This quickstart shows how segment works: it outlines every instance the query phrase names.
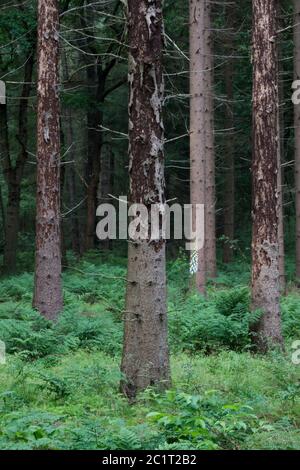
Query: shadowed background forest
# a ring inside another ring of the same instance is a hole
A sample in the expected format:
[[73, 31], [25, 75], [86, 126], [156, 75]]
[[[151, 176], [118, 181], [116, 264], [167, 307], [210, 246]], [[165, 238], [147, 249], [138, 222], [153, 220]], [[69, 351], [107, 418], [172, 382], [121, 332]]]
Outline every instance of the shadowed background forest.
[[[252, 15], [251, 2], [246, 0], [233, 9], [229, 19], [226, 3], [213, 4], [211, 13], [214, 57], [214, 127], [216, 170], [216, 205], [217, 277], [208, 281], [206, 298], [190, 289], [189, 254], [184, 249], [184, 241], [170, 240], [167, 244], [168, 319], [172, 377], [172, 386], [165, 392], [149, 387], [131, 406], [119, 391], [126, 281], [127, 241], [98, 241], [95, 235], [96, 214], [88, 208], [106, 201], [118, 206], [117, 198], [128, 193], [128, 57], [126, 17], [122, 1], [85, 2], [81, 0], [60, 1], [60, 53], [61, 229], [64, 308], [56, 324], [44, 318], [32, 307], [36, 205], [36, 39], [37, 17], [36, 1], [0, 2], [0, 79], [6, 83], [6, 107], [0, 106], [0, 145], [2, 170], [0, 174], [0, 238], [1, 260], [0, 305], [0, 340], [6, 344], [6, 364], [0, 366], [0, 449], [300, 449], [300, 368], [292, 362], [293, 342], [300, 339], [300, 308], [299, 287], [295, 274], [295, 236], [294, 123], [291, 85], [293, 81], [293, 7], [288, 0], [280, 3], [279, 71], [281, 131], [280, 135], [285, 239], [286, 294], [281, 297], [282, 323], [285, 351], [271, 350], [265, 355], [254, 355], [250, 329], [260, 319], [261, 311], [251, 311], [251, 230], [252, 86], [251, 42]], [[164, 1], [165, 38], [163, 68], [165, 83], [164, 115], [166, 199], [189, 204], [190, 191], [189, 118], [189, 23], [187, 1]], [[228, 167], [228, 151], [234, 158], [234, 207], [225, 208], [227, 181], [232, 169]], [[224, 229], [228, 210], [234, 211], [234, 237], [229, 240]], [[232, 96], [228, 96], [228, 79], [232, 88]], [[229, 111], [234, 125], [228, 127]]]

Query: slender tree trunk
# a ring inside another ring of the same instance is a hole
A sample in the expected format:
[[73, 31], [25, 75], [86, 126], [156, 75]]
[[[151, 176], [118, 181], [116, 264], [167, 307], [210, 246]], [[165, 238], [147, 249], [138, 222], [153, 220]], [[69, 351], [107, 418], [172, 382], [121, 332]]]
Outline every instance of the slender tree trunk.
[[38, 91], [37, 126], [37, 204], [36, 237], [35, 287], [34, 296], [34, 305], [46, 318], [55, 319], [63, 307], [61, 277], [60, 221], [60, 136], [58, 83], [59, 85], [59, 37], [58, 33], [59, 25], [58, 5], [57, 0], [38, 0]]
[[[112, 152], [111, 145], [108, 143], [102, 145], [101, 156], [101, 170], [99, 178], [98, 195], [97, 200], [98, 198], [98, 204], [104, 204], [109, 202], [109, 194], [112, 194]], [[108, 251], [111, 247], [111, 240], [102, 240], [101, 243], [101, 248]]]
[[4, 206], [2, 191], [2, 189], [0, 186], [0, 212], [2, 220], [3, 237], [3, 241], [5, 241], [5, 224], [6, 218]]
[[8, 196], [5, 229], [5, 243], [3, 259], [3, 268], [5, 273], [14, 273], [16, 269], [18, 239], [20, 220], [21, 185], [23, 174], [28, 155], [27, 149], [28, 139], [28, 102], [30, 95], [32, 86], [31, 85], [34, 61], [34, 52], [31, 52], [26, 61], [24, 71], [24, 83], [22, 89], [19, 107], [18, 124], [18, 132], [17, 139], [21, 148], [18, 157], [14, 166], [11, 164], [9, 147], [6, 104], [1, 106], [1, 142], [3, 142], [5, 150], [3, 160], [3, 165], [4, 173], [8, 187]]
[[[85, 246], [85, 250], [89, 250], [95, 247], [96, 233], [96, 213], [97, 193], [99, 181], [101, 155], [102, 135], [100, 126], [102, 125], [103, 114], [100, 106], [101, 98], [98, 93], [94, 96], [95, 106], [89, 109], [87, 117], [88, 135], [88, 150], [87, 173], [86, 177], [87, 183], [87, 214], [86, 223]], [[90, 87], [96, 86], [96, 74], [93, 80], [91, 77], [91, 70], [88, 69], [89, 80], [88, 81]]]
[[216, 202], [215, 179], [215, 162], [214, 139], [214, 72], [213, 45], [211, 21], [211, 0], [205, 0], [202, 9], [204, 6], [204, 46], [205, 68], [205, 85], [206, 83], [205, 98], [206, 102], [205, 107], [205, 130], [206, 150], [205, 154], [206, 166], [205, 175], [206, 173], [205, 186], [206, 195], [205, 214], [205, 243], [206, 265], [207, 278], [216, 278], [217, 274], [216, 255], [216, 220], [215, 211]]
[[[1, 160], [3, 171], [4, 177], [6, 181], [9, 187], [9, 176], [11, 175], [12, 171], [10, 157], [9, 135], [8, 131], [7, 112], [7, 107], [6, 102], [0, 105], [0, 140], [1, 156]], [[6, 240], [7, 224], [7, 220], [5, 220], [4, 229], [4, 250], [6, 250]], [[6, 269], [3, 270], [6, 271]]]
[[279, 100], [278, 125], [278, 136], [279, 140], [278, 151], [278, 226], [279, 248], [279, 265], [280, 287], [281, 294], [285, 294], [286, 290], [285, 261], [285, 245], [284, 222], [284, 173], [282, 165], [284, 153], [284, 112], [283, 108], [284, 100], [284, 87], [281, 78], [281, 51], [278, 47], [278, 68], [277, 66], [278, 74]]
[[[87, 115], [88, 139], [88, 150], [86, 171], [87, 193], [87, 198], [86, 207], [87, 211], [85, 237], [85, 251], [94, 248], [97, 240], [96, 235], [96, 213], [97, 195], [101, 165], [102, 132], [101, 127], [103, 123], [103, 107], [106, 96], [124, 83], [124, 80], [119, 81], [108, 90], [105, 89], [107, 78], [117, 62], [116, 58], [113, 58], [109, 61], [103, 60], [96, 45], [93, 28], [94, 19], [92, 5], [86, 2], [85, 9], [85, 17], [82, 17], [81, 22], [87, 36], [83, 45], [83, 49], [86, 53], [84, 57], [87, 65], [87, 81], [89, 93], [89, 107]], [[117, 2], [113, 11], [115, 15], [122, 2]], [[107, 50], [109, 55], [113, 52], [110, 45]], [[119, 40], [122, 41], [122, 31], [119, 36]]]
[[276, 31], [276, 0], [271, 0], [267, 2], [263, 0], [253, 0], [253, 163], [252, 167], [253, 187], [253, 227], [252, 250], [252, 309], [261, 309], [262, 316], [255, 329], [254, 339], [258, 347], [262, 352], [267, 350], [271, 345], [282, 344], [280, 304], [279, 263], [277, 182], [278, 176], [278, 85]]
[[[76, 175], [74, 167], [76, 164], [76, 154], [74, 146], [74, 135], [72, 123], [72, 112], [68, 107], [66, 110], [66, 137], [68, 148], [70, 147], [70, 158], [73, 163], [72, 163], [68, 169], [67, 176], [67, 187], [70, 205], [71, 209], [74, 209], [76, 205]], [[70, 216], [71, 218], [71, 236], [72, 250], [77, 256], [81, 256], [81, 241], [79, 221], [77, 211], [73, 210]]]
[[[81, 241], [79, 221], [77, 213], [75, 211], [71, 213], [72, 241], [72, 249], [75, 254], [80, 257], [82, 253], [81, 248]], [[75, 208], [76, 202], [76, 175], [73, 167], [70, 167], [68, 175], [68, 189], [70, 205], [71, 208]]]
[[[66, 240], [65, 233], [66, 232], [65, 221], [62, 216], [62, 213], [60, 213], [60, 235], [61, 239], [60, 243], [61, 249], [61, 259], [62, 269], [66, 269], [68, 267], [67, 250]], [[60, 208], [64, 207], [63, 206], [64, 194], [66, 179], [66, 167], [63, 161], [60, 164]], [[66, 150], [65, 143], [65, 138], [63, 130], [62, 122], [60, 118], [60, 146], [63, 150], [64, 154]]]
[[[165, 204], [164, 157], [163, 149], [164, 135], [162, 117], [162, 112], [164, 89], [162, 68], [163, 29], [162, 0], [128, 0], [129, 69], [130, 96], [129, 101], [129, 147], [130, 203], [143, 203], [150, 214], [152, 204]], [[166, 288], [165, 257], [165, 242], [161, 234], [159, 239], [154, 241], [148, 240], [130, 241], [128, 255], [128, 273], [125, 318], [124, 346], [121, 369], [125, 377], [121, 384], [122, 392], [132, 400], [138, 391], [154, 385], [165, 387], [170, 383], [167, 337]]]
[[[284, 160], [284, 83], [281, 77], [282, 73], [282, 57], [280, 43], [278, 49], [278, 64], [277, 66], [279, 94], [278, 130], [279, 141], [278, 150], [278, 216], [279, 222], [278, 226], [279, 246], [279, 263], [280, 285], [281, 294], [285, 294], [286, 290], [285, 260], [285, 244], [284, 221], [284, 172], [282, 164]], [[278, 15], [277, 28], [278, 30], [282, 29], [280, 17], [279, 2], [278, 5]]]
[[[296, 276], [299, 283], [300, 283], [300, 105], [294, 105], [294, 110], [295, 143], [295, 181], [296, 203]], [[300, 80], [300, 0], [294, 0], [294, 74], [294, 80]]]
[[225, 127], [229, 129], [228, 134], [226, 137], [225, 160], [226, 174], [225, 172], [224, 205], [224, 232], [225, 240], [223, 248], [223, 263], [231, 263], [233, 255], [232, 242], [234, 240], [235, 204], [235, 154], [234, 129], [233, 98], [234, 99], [233, 83], [234, 67], [232, 56], [234, 52], [234, 43], [233, 39], [234, 29], [234, 6], [228, 4], [226, 11], [228, 33], [227, 44], [227, 51], [228, 57], [225, 68], [225, 83], [227, 103], [225, 105]]
[[89, 36], [84, 41], [83, 48], [86, 53], [84, 57], [87, 66], [86, 70], [88, 91], [88, 98], [89, 104], [87, 114], [87, 152], [86, 175], [87, 190], [86, 195], [86, 221], [84, 245], [84, 250], [87, 251], [95, 247], [96, 237], [96, 216], [97, 194], [99, 181], [102, 137], [101, 125], [103, 124], [103, 107], [105, 84], [105, 76], [102, 72], [102, 64], [101, 59], [97, 54], [97, 50], [95, 43], [93, 27], [94, 21], [93, 13], [87, 3], [85, 14], [81, 20], [86, 32]]
[[[206, 156], [205, 135], [205, 118], [204, 120], [206, 106], [205, 97], [206, 90], [205, 81], [205, 36], [204, 31], [205, 27], [204, 18], [204, 0], [190, 0], [190, 106], [190, 196], [193, 207], [193, 232], [196, 228], [195, 218], [196, 214], [195, 205], [200, 204], [205, 205], [205, 160]], [[205, 243], [202, 248], [196, 253], [192, 253], [191, 265], [195, 274], [195, 283], [197, 288], [200, 293], [205, 294], [206, 270]]]
[[[283, 194], [283, 175], [281, 153], [281, 148], [279, 145], [278, 150], [278, 226], [279, 248], [279, 271], [280, 291], [284, 294], [286, 290], [285, 262], [285, 247], [284, 224], [284, 217]], [[280, 134], [280, 128], [279, 130], [279, 136]], [[279, 124], [280, 127], [280, 121]]]
[[20, 201], [21, 191], [20, 184], [17, 180], [16, 175], [14, 170], [12, 170], [9, 176], [8, 198], [6, 215], [5, 236], [5, 242], [3, 262], [4, 272], [8, 274], [16, 272], [17, 250], [18, 236], [20, 220]]
[[[73, 128], [73, 115], [71, 107], [67, 105], [65, 107], [65, 118], [66, 128], [65, 132], [67, 149], [69, 149], [69, 157], [72, 163], [68, 168], [66, 179], [67, 192], [68, 192], [70, 207], [72, 211], [70, 216], [71, 218], [71, 237], [72, 249], [75, 254], [79, 256], [81, 255], [81, 242], [79, 222], [77, 211], [73, 210], [76, 205], [76, 175], [75, 171], [76, 165], [76, 161], [75, 138]], [[68, 83], [69, 77], [69, 70], [67, 57], [65, 53], [64, 58], [64, 81]]]

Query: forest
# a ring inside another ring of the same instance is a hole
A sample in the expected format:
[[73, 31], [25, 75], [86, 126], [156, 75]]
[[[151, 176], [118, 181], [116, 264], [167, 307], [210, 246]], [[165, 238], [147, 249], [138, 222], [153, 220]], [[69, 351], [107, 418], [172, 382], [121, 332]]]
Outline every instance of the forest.
[[181, 451], [300, 450], [300, 0], [0, 0], [0, 450], [66, 451], [83, 450], [116, 451]]

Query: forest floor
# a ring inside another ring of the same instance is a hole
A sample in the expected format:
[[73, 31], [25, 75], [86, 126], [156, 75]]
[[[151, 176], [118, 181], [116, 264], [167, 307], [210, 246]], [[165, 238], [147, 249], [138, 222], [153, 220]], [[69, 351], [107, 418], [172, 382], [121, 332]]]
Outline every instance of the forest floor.
[[249, 313], [249, 265], [243, 260], [238, 261], [228, 268], [221, 269], [217, 283], [210, 284], [206, 301], [188, 290], [188, 262], [183, 256], [168, 264], [169, 324], [172, 374], [173, 382], [172, 389], [164, 393], [148, 390], [141, 395], [135, 404], [129, 405], [119, 392], [120, 373], [119, 368], [122, 343], [122, 322], [126, 269], [126, 259], [92, 253], [79, 263], [72, 259], [64, 277], [65, 308], [58, 323], [53, 325], [41, 318], [31, 307], [33, 276], [29, 273], [1, 280], [0, 288], [0, 339], [5, 342], [7, 350], [6, 365], [0, 365], [0, 449], [251, 449], [300, 449], [300, 365], [293, 364], [291, 344], [295, 340], [300, 340], [300, 295], [290, 283], [288, 295], [282, 299], [283, 323], [286, 345], [285, 353], [274, 351], [265, 357], [252, 354], [248, 328], [260, 313]]

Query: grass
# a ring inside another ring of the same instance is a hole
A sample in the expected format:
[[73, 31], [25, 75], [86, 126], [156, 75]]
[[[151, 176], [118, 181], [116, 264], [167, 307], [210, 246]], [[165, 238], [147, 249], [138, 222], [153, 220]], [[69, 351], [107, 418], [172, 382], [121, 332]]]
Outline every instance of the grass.
[[54, 326], [42, 319], [31, 309], [32, 275], [26, 274], [3, 280], [0, 287], [0, 339], [4, 339], [8, 347], [7, 364], [0, 367], [0, 449], [289, 449], [300, 449], [300, 367], [292, 364], [290, 343], [300, 337], [300, 300], [298, 292], [293, 287], [282, 301], [284, 331], [287, 347], [284, 354], [275, 351], [264, 357], [251, 354], [248, 334], [249, 320], [248, 266], [240, 262], [232, 269], [240, 271], [238, 287], [231, 271], [224, 269], [220, 274], [217, 285], [210, 284], [208, 300], [204, 300], [188, 292], [188, 267], [185, 258], [180, 258], [168, 265], [171, 362], [173, 382], [171, 390], [162, 394], [149, 389], [130, 407], [119, 391], [120, 374], [119, 369], [122, 338], [122, 319], [126, 266], [123, 258], [104, 256], [95, 264], [96, 257], [91, 254], [79, 263], [72, 262], [64, 277], [65, 310], [58, 324]]

